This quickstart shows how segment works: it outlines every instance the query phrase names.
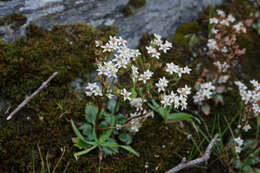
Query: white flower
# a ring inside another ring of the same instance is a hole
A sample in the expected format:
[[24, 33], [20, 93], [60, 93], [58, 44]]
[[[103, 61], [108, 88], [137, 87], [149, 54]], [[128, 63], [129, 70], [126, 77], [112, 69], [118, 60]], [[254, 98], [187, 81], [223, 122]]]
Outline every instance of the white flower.
[[219, 20], [216, 18], [210, 18], [209, 21], [210, 24], [218, 24]]
[[96, 88], [98, 88], [97, 84], [95, 83], [88, 83], [88, 86], [84, 89], [92, 91], [96, 90]]
[[122, 39], [120, 36], [117, 40], [118, 45], [121, 46], [126, 46], [127, 41], [123, 39]]
[[218, 15], [221, 17], [225, 17], [225, 12], [221, 10], [216, 10]]
[[237, 145], [241, 147], [243, 144], [244, 140], [239, 137], [235, 138], [234, 137], [234, 141], [235, 141]]
[[114, 50], [112, 49], [111, 48], [109, 43], [107, 43], [103, 46], [100, 47], [102, 48], [104, 53], [107, 52], [112, 52]]
[[233, 15], [229, 14], [227, 20], [232, 23], [236, 21], [236, 20]]
[[220, 24], [227, 26], [229, 26], [229, 20], [225, 19], [224, 19], [220, 21]]
[[114, 95], [110, 93], [107, 93], [106, 96], [110, 99], [112, 99]]
[[213, 93], [215, 90], [216, 89], [215, 86], [213, 86], [211, 82], [208, 82], [204, 83], [200, 85], [200, 89], [196, 92], [195, 96], [193, 96], [194, 101], [195, 103], [199, 103], [205, 100], [206, 99], [210, 99], [212, 97]]
[[88, 86], [84, 89], [86, 89], [86, 92], [85, 92], [87, 96], [93, 96], [91, 95], [98, 96], [103, 96], [102, 89], [95, 83], [88, 83]]
[[179, 67], [180, 66], [173, 64], [175, 63], [166, 63], [167, 69], [166, 67], [166, 72], [171, 73], [169, 74], [173, 74], [173, 73], [178, 71]]
[[106, 75], [107, 73], [107, 68], [106, 67], [101, 65], [102, 64], [98, 64], [98, 68], [97, 69], [98, 75]]
[[94, 92], [93, 90], [94, 95], [97, 96], [103, 96], [102, 90], [98, 87]]
[[171, 101], [171, 96], [169, 95], [164, 95], [162, 100], [161, 101], [161, 105], [162, 103], [163, 107], [170, 106], [172, 102]]
[[133, 81], [135, 81], [138, 77], [139, 74], [138, 69], [136, 66], [132, 65], [131, 68], [132, 69]]
[[189, 97], [187, 96], [191, 94], [191, 88], [186, 85], [184, 86], [186, 87], [177, 89], [177, 91], [181, 96], [187, 98], [185, 97]]
[[166, 40], [165, 43], [160, 45], [159, 50], [162, 50], [165, 54], [171, 47], [172, 49], [172, 43], [171, 43]]
[[160, 78], [158, 83], [154, 84], [158, 87], [158, 93], [161, 91], [165, 91], [165, 87], [169, 86], [168, 85], [168, 81], [169, 82], [165, 77], [161, 78]]
[[133, 52], [133, 58], [136, 58], [140, 56], [141, 54], [139, 50], [138, 49], [134, 49], [136, 50], [133, 50], [132, 54]]
[[154, 52], [153, 53], [152, 51], [151, 56], [157, 59], [161, 58], [160, 57], [160, 53], [156, 51]]
[[181, 106], [181, 110], [183, 110], [187, 108], [187, 97], [183, 97], [182, 94], [179, 98], [180, 106]]
[[248, 124], [244, 126], [243, 129], [245, 132], [246, 132], [251, 129], [251, 126]]
[[218, 48], [216, 40], [212, 39], [209, 39], [207, 45], [210, 50], [219, 50], [219, 48]]
[[234, 28], [236, 32], [239, 33], [242, 31], [242, 32], [246, 33], [246, 29], [243, 23], [241, 22], [240, 22], [235, 25], [233, 25], [233, 30]]
[[236, 153], [240, 153], [242, 150], [243, 149], [239, 146], [235, 146], [235, 151]]
[[255, 116], [259, 116], [257, 115], [260, 114], [260, 106], [257, 104], [252, 104], [253, 107], [252, 108]]
[[255, 88], [255, 90], [260, 90], [260, 83], [259, 82], [255, 80], [251, 80], [250, 82]]
[[147, 50], [148, 54], [150, 54], [156, 52], [157, 52], [156, 49], [151, 46], [147, 46], [145, 47]]
[[152, 43], [156, 44], [157, 46], [161, 46], [162, 44], [162, 37], [158, 34], [154, 34], [155, 39], [154, 39]]
[[186, 74], [190, 74], [191, 70], [192, 69], [187, 66], [186, 66], [180, 70], [183, 72], [181, 73]]
[[96, 47], [100, 47], [101, 45], [101, 41], [99, 41], [95, 40]]
[[133, 98], [132, 100], [131, 98], [130, 104], [136, 108], [136, 111], [143, 110], [143, 100], [140, 98]]
[[144, 72], [144, 73], [140, 75], [138, 80], [141, 81], [145, 82], [143, 83], [146, 84], [146, 81], [149, 80], [150, 80], [150, 79], [153, 74], [153, 72], [151, 72], [148, 68], [148, 70]]
[[124, 101], [128, 100], [131, 101], [130, 95], [131, 97], [131, 92], [128, 92], [124, 87], [123, 91], [122, 89], [120, 94], [124, 97]]
[[226, 62], [222, 63], [219, 62], [221, 61], [217, 61], [217, 62], [212, 63], [217, 67], [219, 72], [227, 72], [228, 68], [230, 67]]
[[220, 31], [218, 30], [214, 28], [213, 27], [211, 31], [213, 34], [216, 34]]

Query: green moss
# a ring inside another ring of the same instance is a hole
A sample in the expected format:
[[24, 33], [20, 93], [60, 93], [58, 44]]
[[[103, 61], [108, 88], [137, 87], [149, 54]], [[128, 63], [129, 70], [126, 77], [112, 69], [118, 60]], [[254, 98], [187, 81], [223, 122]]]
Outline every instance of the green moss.
[[123, 9], [123, 14], [126, 16], [131, 16], [134, 12], [132, 8], [134, 8], [130, 6], [132, 5], [127, 4]]
[[145, 6], [146, 2], [146, 0], [129, 0], [128, 4], [136, 8], [140, 8], [144, 6]]
[[193, 21], [191, 22], [185, 23], [185, 24], [181, 26], [176, 30], [175, 34], [172, 39], [172, 42], [178, 45], [179, 45], [187, 46], [188, 47], [191, 42], [191, 41], [196, 43], [197, 41], [198, 43], [196, 36], [192, 34], [194, 34], [200, 32], [201, 30], [200, 26], [195, 22]]
[[146, 2], [146, 0], [129, 0], [125, 7], [123, 8], [123, 12], [125, 16], [129, 16], [133, 14], [135, 9], [141, 8], [141, 7], [145, 6]]
[[13, 26], [14, 28], [22, 25], [26, 23], [27, 19], [25, 15], [17, 13], [15, 13], [13, 14], [0, 19], [0, 25], [8, 25], [12, 24], [12, 28]]
[[[17, 113], [11, 121], [1, 120], [0, 137], [1, 149], [0, 164], [1, 173], [13, 171], [18, 172], [32, 172], [32, 150], [37, 152], [37, 143], [41, 147], [45, 156], [48, 152], [53, 155], [52, 163], [56, 163], [60, 155], [60, 147], [65, 146], [67, 151], [64, 157], [67, 162], [71, 160], [75, 166], [75, 170], [83, 170], [81, 163], [75, 163], [72, 153], [76, 151], [72, 144], [71, 139], [73, 135], [70, 124], [67, 120], [72, 119], [83, 119], [83, 111], [85, 103], [85, 97], [83, 93], [76, 93], [70, 83], [77, 78], [80, 77], [86, 80], [88, 72], [94, 71], [95, 58], [103, 54], [96, 55], [95, 40], [100, 40], [107, 41], [108, 37], [117, 33], [117, 28], [113, 27], [103, 27], [96, 29], [80, 22], [79, 24], [54, 27], [53, 31], [45, 31], [32, 24], [27, 30], [27, 39], [21, 38], [12, 43], [8, 43], [0, 42], [0, 75], [1, 97], [8, 102], [12, 109], [18, 105], [28, 95], [37, 89], [53, 72], [57, 71], [58, 75], [49, 83], [47, 88], [44, 89], [27, 104], [22, 110]], [[38, 156], [35, 161], [38, 170], [40, 170], [40, 159]], [[82, 159], [84, 164], [90, 165], [89, 161]], [[62, 103], [63, 109], [58, 108], [58, 103]], [[27, 117], [31, 118], [28, 122]], [[6, 111], [2, 110], [1, 114]]]

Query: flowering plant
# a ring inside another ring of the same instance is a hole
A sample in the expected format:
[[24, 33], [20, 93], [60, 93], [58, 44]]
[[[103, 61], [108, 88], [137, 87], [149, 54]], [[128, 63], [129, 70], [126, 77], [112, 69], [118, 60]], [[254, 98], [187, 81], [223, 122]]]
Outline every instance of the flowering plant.
[[[85, 154], [94, 149], [99, 148], [100, 153], [110, 154], [114, 154], [118, 153], [118, 148], [121, 147], [138, 156], [140, 155], [128, 145], [132, 143], [132, 134], [138, 132], [144, 121], [148, 118], [154, 116], [154, 110], [166, 120], [187, 120], [191, 122], [194, 117], [187, 113], [172, 113], [174, 108], [175, 111], [179, 109], [183, 110], [187, 108], [187, 104], [188, 97], [191, 93], [191, 89], [186, 85], [182, 88], [177, 88], [177, 92], [172, 91], [183, 75], [191, 73], [191, 69], [187, 66], [181, 67], [171, 62], [164, 64], [160, 62], [160, 55], [171, 49], [172, 44], [166, 40], [163, 40], [160, 35], [154, 33], [154, 38], [149, 45], [145, 47], [146, 51], [146, 55], [141, 55], [140, 51], [128, 48], [124, 39], [110, 36], [108, 42], [104, 44], [102, 41], [95, 41], [96, 47], [100, 57], [96, 60], [97, 70], [97, 76], [95, 81], [87, 84], [86, 93], [89, 102], [86, 107], [86, 123], [80, 127], [86, 137], [83, 136], [76, 127], [73, 121], [71, 121], [73, 129], [78, 138], [74, 142], [77, 147], [84, 150], [75, 154], [75, 157]], [[119, 81], [121, 76], [128, 82], [128, 86], [124, 87]], [[154, 76], [158, 75], [162, 66], [165, 75], [158, 79]], [[127, 145], [119, 145], [116, 140], [117, 139]]]
[[242, 33], [246, 33], [246, 25], [242, 22], [236, 22], [235, 17], [231, 14], [227, 15], [223, 10], [217, 10], [217, 16], [209, 19], [209, 21], [211, 36], [208, 40], [207, 44], [208, 50], [208, 56], [214, 61], [213, 63], [214, 67], [209, 70], [205, 68], [201, 74], [201, 77], [197, 81], [195, 87], [197, 91], [194, 97], [194, 102], [200, 106], [203, 113], [207, 115], [210, 113], [210, 109], [209, 105], [205, 101], [205, 100], [213, 98], [216, 104], [220, 102], [220, 103], [224, 103], [222, 93], [226, 92], [229, 86], [228, 83], [232, 72], [231, 67], [235, 66], [238, 58], [246, 52], [246, 49], [240, 49], [237, 40], [237, 36]]

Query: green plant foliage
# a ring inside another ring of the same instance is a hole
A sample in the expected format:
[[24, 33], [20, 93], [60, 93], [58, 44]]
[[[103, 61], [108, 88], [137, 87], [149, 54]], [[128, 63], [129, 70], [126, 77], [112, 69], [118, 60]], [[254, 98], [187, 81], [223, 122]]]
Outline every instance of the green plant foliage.
[[[96, 106], [89, 104], [86, 105], [85, 113], [87, 122], [79, 128], [83, 131], [83, 136], [77, 128], [72, 120], [71, 119], [71, 123], [73, 130], [77, 137], [74, 141], [74, 146], [78, 147], [79, 149], [83, 149], [83, 151], [78, 152], [74, 154], [74, 156], [77, 160], [79, 156], [80, 156], [88, 153], [98, 147], [100, 151], [105, 153], [107, 155], [111, 155], [119, 153], [118, 148], [120, 147], [139, 157], [139, 154], [133, 149], [129, 146], [121, 145], [117, 144], [117, 143], [113, 137], [111, 136], [114, 130], [115, 123], [116, 119], [114, 114], [116, 106], [116, 101], [112, 99], [108, 101], [107, 108], [112, 112], [110, 113], [104, 113], [105, 115], [105, 119], [100, 123], [102, 128], [109, 128], [105, 130], [103, 130], [104, 132], [98, 136], [97, 137], [96, 128], [96, 120], [99, 116], [98, 115], [98, 109]], [[133, 141], [131, 135], [124, 133], [119, 134], [119, 139], [123, 142], [127, 144], [129, 144]]]

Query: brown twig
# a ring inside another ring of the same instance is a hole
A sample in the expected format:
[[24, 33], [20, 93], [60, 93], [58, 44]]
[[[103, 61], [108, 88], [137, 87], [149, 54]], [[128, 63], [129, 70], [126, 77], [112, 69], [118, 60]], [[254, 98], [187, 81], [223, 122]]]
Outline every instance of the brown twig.
[[16, 113], [22, 108], [36, 95], [44, 88], [48, 86], [47, 85], [58, 73], [59, 72], [54, 72], [46, 81], [42, 83], [40, 87], [28, 97], [26, 97], [24, 101], [19, 105], [18, 106], [15, 110], [11, 112], [11, 113], [7, 118], [7, 120], [10, 120], [13, 116]]
[[218, 136], [218, 135], [217, 133], [211, 141], [206, 150], [204, 155], [203, 156], [196, 159], [188, 162], [186, 164], [186, 159], [183, 159], [182, 162], [175, 167], [165, 172], [166, 173], [175, 173], [181, 170], [181, 169], [193, 166], [198, 165], [202, 163], [207, 161], [210, 158], [211, 150], [215, 144], [217, 140]]

